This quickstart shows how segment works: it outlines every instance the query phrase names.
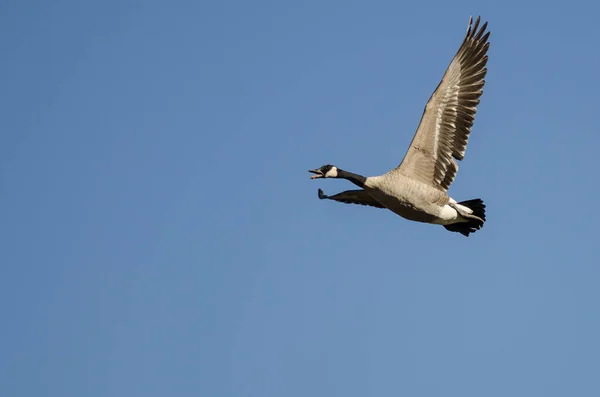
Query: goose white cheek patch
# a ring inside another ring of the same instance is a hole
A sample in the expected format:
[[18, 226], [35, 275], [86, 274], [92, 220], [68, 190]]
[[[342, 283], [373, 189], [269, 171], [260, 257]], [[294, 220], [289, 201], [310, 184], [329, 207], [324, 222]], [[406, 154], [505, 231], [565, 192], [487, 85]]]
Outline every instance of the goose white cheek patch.
[[325, 177], [330, 178], [334, 178], [338, 176], [338, 171], [336, 167], [332, 167], [331, 169], [326, 172]]

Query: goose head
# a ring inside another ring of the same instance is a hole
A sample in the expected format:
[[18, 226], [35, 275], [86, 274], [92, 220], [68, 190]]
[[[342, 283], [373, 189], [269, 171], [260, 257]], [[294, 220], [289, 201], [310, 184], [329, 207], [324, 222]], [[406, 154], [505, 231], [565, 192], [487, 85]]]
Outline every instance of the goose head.
[[338, 169], [336, 166], [332, 165], [325, 165], [317, 169], [309, 170], [310, 173], [316, 174], [311, 176], [311, 179], [326, 178], [337, 178], [338, 176]]

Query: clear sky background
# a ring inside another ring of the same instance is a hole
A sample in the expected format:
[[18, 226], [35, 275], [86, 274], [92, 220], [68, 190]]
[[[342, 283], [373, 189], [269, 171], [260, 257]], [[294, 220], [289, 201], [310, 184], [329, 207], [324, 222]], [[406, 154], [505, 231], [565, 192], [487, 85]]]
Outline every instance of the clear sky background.
[[[449, 1], [409, 2], [387, 1], [26, 1], [4, 0], [0, 8], [0, 206], [0, 395], [8, 397], [191, 396], [215, 397], [494, 396], [600, 396], [600, 296], [598, 131], [600, 55], [597, 2]], [[399, 164], [418, 124], [424, 106], [465, 35], [469, 15], [480, 15], [490, 23], [491, 37], [487, 82], [466, 156], [450, 192], [458, 200], [482, 197], [488, 206], [488, 223], [468, 239], [437, 226], [408, 222], [388, 211], [317, 200], [318, 187], [331, 194], [353, 186], [344, 180], [311, 181], [306, 170], [330, 163], [366, 175], [378, 175]]]

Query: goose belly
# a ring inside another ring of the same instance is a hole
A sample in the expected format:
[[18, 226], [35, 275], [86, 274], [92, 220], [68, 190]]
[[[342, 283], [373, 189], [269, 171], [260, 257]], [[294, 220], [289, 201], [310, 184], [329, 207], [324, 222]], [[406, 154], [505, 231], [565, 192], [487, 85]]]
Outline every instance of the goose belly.
[[418, 204], [413, 202], [406, 198], [399, 198], [380, 191], [373, 192], [370, 192], [376, 199], [379, 202], [392, 212], [406, 219], [419, 222], [430, 223], [435, 223], [439, 219], [433, 205], [423, 205], [423, 202]]
[[368, 179], [366, 188], [372, 196], [383, 205], [396, 214], [406, 219], [419, 222], [430, 223], [438, 223], [443, 222], [443, 217], [451, 217], [446, 208], [449, 198], [445, 193], [427, 185], [407, 178], [399, 175], [394, 175], [394, 179], [388, 176], [382, 177], [376, 177], [371, 180]]

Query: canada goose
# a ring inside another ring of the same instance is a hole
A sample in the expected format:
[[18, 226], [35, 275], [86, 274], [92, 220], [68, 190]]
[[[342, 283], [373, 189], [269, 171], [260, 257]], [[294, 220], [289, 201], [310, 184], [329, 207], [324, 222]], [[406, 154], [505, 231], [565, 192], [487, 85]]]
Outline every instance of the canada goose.
[[401, 164], [383, 175], [366, 177], [343, 170], [333, 165], [326, 165], [308, 172], [315, 174], [310, 179], [325, 178], [344, 178], [362, 188], [358, 190], [349, 190], [330, 196], [326, 195], [319, 189], [318, 198], [388, 209], [404, 218], [414, 221], [442, 225], [448, 230], [467, 236], [481, 228], [485, 222], [485, 206], [481, 198], [458, 202], [446, 193], [456, 175], [458, 168], [456, 160], [462, 160], [485, 82], [489, 33], [486, 33], [487, 22], [479, 27], [480, 17], [474, 22], [471, 16], [465, 38], [436, 89], [428, 101], [416, 132]]

